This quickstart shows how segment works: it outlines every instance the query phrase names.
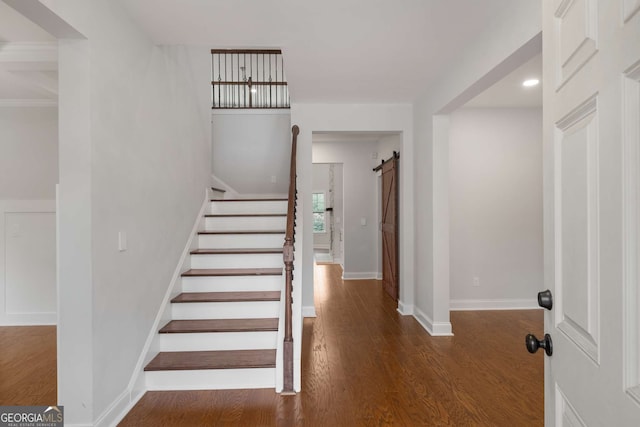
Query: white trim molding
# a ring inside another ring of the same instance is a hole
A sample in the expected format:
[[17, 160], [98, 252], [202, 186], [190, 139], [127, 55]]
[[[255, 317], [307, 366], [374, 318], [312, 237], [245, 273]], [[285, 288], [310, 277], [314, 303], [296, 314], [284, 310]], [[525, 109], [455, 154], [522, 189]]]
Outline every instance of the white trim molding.
[[[53, 42], [10, 42], [0, 43], [0, 63], [23, 63], [27, 62], [34, 63], [43, 63], [58, 64], [58, 44], [56, 40]], [[58, 69], [56, 64], [53, 69]], [[49, 68], [53, 65], [48, 65]]]
[[377, 277], [377, 272], [344, 272], [343, 270], [342, 279], [345, 280], [368, 280], [372, 279], [375, 280]]
[[398, 306], [397, 311], [402, 315], [413, 315], [414, 313], [414, 306], [411, 304], [406, 304], [402, 301], [398, 300]]
[[302, 306], [302, 316], [305, 318], [313, 318], [317, 317], [315, 306]]
[[30, 107], [52, 107], [57, 108], [58, 104], [58, 99], [53, 99], [42, 98], [38, 99], [0, 99], [0, 108], [7, 108]]
[[435, 322], [421, 310], [417, 307], [414, 307], [414, 312], [413, 316], [421, 325], [431, 336], [453, 336], [452, 327], [450, 322]]

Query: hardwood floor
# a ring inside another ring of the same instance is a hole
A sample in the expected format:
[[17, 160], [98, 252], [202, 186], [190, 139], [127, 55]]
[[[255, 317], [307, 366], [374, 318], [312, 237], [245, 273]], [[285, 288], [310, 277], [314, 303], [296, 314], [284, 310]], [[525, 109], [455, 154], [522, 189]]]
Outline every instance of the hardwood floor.
[[57, 373], [56, 350], [56, 326], [13, 326], [11, 327], [0, 327], [0, 405], [5, 406], [44, 405], [57, 405]]
[[124, 426], [441, 426], [543, 426], [543, 354], [527, 354], [523, 339], [529, 331], [542, 336], [543, 314], [540, 310], [518, 311], [451, 312], [455, 337], [430, 337], [413, 317], [399, 315], [392, 300], [383, 293], [380, 281], [341, 281], [339, 265], [317, 265], [316, 270], [315, 302], [318, 318], [304, 320], [302, 369], [303, 375], [302, 392], [294, 396], [281, 396], [270, 390], [148, 392], [119, 425]]

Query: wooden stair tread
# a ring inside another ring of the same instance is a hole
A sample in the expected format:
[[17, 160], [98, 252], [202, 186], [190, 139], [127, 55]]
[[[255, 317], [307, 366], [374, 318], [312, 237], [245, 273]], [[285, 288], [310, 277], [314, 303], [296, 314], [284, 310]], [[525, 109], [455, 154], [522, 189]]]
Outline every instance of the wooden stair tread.
[[280, 301], [280, 291], [244, 291], [242, 292], [192, 292], [182, 293], [175, 297], [170, 301], [173, 303], [187, 303], [210, 302], [238, 302], [261, 301]]
[[283, 252], [283, 248], [282, 247], [278, 248], [239, 248], [217, 249], [196, 249], [190, 252], [190, 254], [195, 255], [203, 255], [226, 254], [277, 254]]
[[143, 369], [147, 371], [186, 370], [219, 369], [271, 368], [275, 368], [276, 350], [269, 349], [267, 350], [247, 350], [213, 351], [161, 352]]
[[248, 201], [246, 202], [267, 201], [288, 201], [288, 199], [286, 198], [252, 198], [248, 199], [223, 199], [219, 200], [217, 199], [213, 199], [210, 201], [221, 202], [243, 202]]
[[269, 213], [261, 214], [257, 213], [243, 214], [205, 214], [204, 216], [208, 218], [218, 218], [249, 217], [286, 217], [287, 215], [286, 213], [282, 214], [274, 213]]
[[166, 324], [158, 333], [194, 333], [217, 332], [240, 332], [263, 331], [277, 331], [279, 318], [258, 318], [256, 319], [213, 319], [191, 320], [173, 320]]
[[185, 271], [182, 275], [183, 277], [194, 276], [252, 276], [275, 275], [282, 275], [282, 268], [239, 268], [235, 269], [192, 269]]
[[201, 235], [220, 235], [241, 234], [245, 235], [250, 234], [285, 234], [285, 230], [270, 230], [266, 231], [254, 230], [255, 231], [247, 230], [238, 230], [234, 231], [199, 231], [198, 234]]

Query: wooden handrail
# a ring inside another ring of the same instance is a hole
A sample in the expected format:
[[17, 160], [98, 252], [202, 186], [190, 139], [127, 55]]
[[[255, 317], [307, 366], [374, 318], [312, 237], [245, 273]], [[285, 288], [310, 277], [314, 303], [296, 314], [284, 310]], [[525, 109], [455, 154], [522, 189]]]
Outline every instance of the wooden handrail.
[[299, 127], [295, 124], [292, 128], [292, 143], [290, 169], [290, 180], [288, 194], [287, 220], [285, 238], [283, 249], [283, 258], [285, 269], [285, 328], [283, 352], [283, 394], [295, 394], [293, 383], [294, 372], [293, 361], [292, 311], [292, 298], [294, 250], [295, 236], [295, 225], [297, 190], [297, 174], [296, 165], [297, 137], [299, 133]]

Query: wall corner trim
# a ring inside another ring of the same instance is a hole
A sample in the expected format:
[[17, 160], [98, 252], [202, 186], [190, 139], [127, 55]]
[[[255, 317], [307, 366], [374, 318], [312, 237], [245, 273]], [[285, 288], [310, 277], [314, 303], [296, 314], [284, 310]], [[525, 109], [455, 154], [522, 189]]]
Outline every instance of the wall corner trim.
[[313, 318], [317, 317], [316, 311], [314, 306], [303, 306], [302, 309], [302, 316], [305, 318]]
[[435, 322], [421, 310], [417, 306], [414, 309], [414, 317], [428, 333], [432, 336], [453, 336], [451, 322]]

